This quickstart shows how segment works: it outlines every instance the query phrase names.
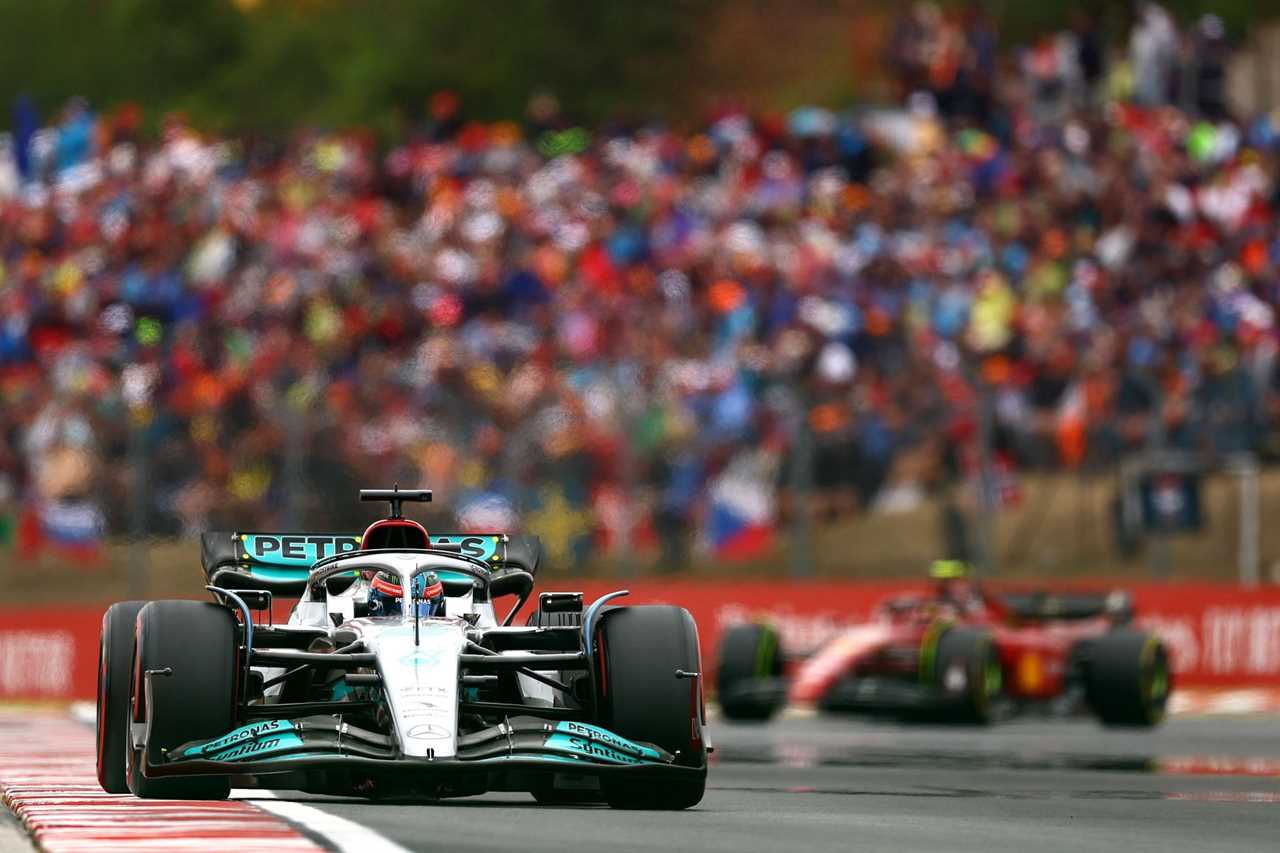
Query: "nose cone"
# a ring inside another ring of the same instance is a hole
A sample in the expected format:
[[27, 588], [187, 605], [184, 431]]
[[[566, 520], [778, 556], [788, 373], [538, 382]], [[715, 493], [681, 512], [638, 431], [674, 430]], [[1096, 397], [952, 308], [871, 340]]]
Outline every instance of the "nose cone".
[[416, 644], [412, 624], [399, 621], [382, 626], [365, 642], [376, 651], [386, 699], [392, 713], [401, 748], [406, 755], [417, 757], [450, 757], [456, 754], [457, 714], [458, 656], [465, 643], [464, 623], [459, 620], [426, 620], [420, 623]]
[[880, 625], [868, 625], [849, 629], [802, 663], [790, 685], [788, 693], [788, 702], [796, 704], [812, 704], [818, 702], [834, 685], [866, 656], [880, 647], [888, 638], [886, 628]]

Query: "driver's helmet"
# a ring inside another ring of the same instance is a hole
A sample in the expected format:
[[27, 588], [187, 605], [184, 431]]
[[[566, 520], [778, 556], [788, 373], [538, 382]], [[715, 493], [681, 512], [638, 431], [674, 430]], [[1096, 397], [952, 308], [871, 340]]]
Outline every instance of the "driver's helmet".
[[971, 573], [966, 561], [953, 559], [942, 559], [931, 562], [929, 569], [929, 578], [941, 581], [967, 579]]
[[950, 559], [936, 560], [930, 565], [929, 576], [935, 583], [935, 590], [939, 599], [968, 609], [977, 603], [979, 597], [972, 581], [970, 567], [965, 561]]
[[[371, 616], [397, 616], [402, 614], [401, 600], [402, 590], [397, 578], [386, 572], [378, 571], [370, 582], [369, 599], [369, 612]], [[415, 598], [418, 602], [418, 616], [423, 617], [445, 615], [445, 598], [443, 584], [434, 572], [425, 572], [414, 579]]]

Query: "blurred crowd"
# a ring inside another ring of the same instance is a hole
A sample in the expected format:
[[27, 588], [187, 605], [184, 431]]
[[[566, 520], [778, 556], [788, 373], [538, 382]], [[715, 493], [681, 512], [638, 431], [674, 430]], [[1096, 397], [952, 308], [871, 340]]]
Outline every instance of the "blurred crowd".
[[902, 89], [902, 105], [838, 114], [813, 106], [775, 117], [727, 113], [688, 133], [657, 126], [574, 127], [544, 94], [521, 122], [469, 122], [455, 95], [437, 94], [421, 127], [387, 148], [363, 132], [300, 132], [289, 139], [209, 136], [172, 115], [150, 136], [135, 108], [98, 112], [76, 100], [47, 122], [19, 103], [0, 162], [0, 538], [92, 544], [105, 531], [152, 536], [208, 529], [351, 529], [359, 486], [434, 487], [434, 527], [541, 532], [559, 564], [648, 551], [675, 567], [700, 550], [745, 557], [767, 547], [786, 519], [911, 510], [932, 495], [968, 492], [987, 436], [1002, 499], [1014, 499], [1020, 470], [1104, 466], [1153, 443], [1199, 451], [1272, 453], [1280, 400], [1276, 360], [1278, 127], [1268, 119], [1228, 119], [1220, 78], [1227, 51], [1212, 18], [1182, 31], [1157, 4], [1145, 5], [1128, 42], [1109, 53], [1088, 20], [1025, 49], [1002, 54], [990, 22], [920, 4], [903, 14], [887, 59]]

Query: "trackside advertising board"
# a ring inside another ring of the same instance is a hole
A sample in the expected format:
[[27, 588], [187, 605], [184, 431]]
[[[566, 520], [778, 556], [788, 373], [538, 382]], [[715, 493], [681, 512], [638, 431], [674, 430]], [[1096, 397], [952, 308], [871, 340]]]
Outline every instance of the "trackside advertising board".
[[[1161, 633], [1170, 648], [1180, 686], [1225, 687], [1280, 686], [1280, 587], [1247, 588], [1217, 584], [1141, 585], [1129, 587], [1137, 603], [1140, 623]], [[814, 582], [810, 583], [663, 581], [647, 580], [626, 585], [633, 591], [626, 603], [674, 603], [688, 608], [698, 622], [706, 672], [715, 672], [714, 655], [722, 629], [737, 622], [766, 618], [781, 630], [785, 649], [803, 652], [814, 649], [851, 624], [864, 620], [883, 598], [921, 590], [921, 586], [896, 582]], [[95, 695], [99, 632], [106, 604], [0, 608], [0, 700], [89, 699]], [[580, 583], [550, 579], [539, 584], [538, 590], [581, 589], [589, 601], [621, 585], [596, 581]], [[287, 618], [288, 602], [278, 603], [276, 619]]]

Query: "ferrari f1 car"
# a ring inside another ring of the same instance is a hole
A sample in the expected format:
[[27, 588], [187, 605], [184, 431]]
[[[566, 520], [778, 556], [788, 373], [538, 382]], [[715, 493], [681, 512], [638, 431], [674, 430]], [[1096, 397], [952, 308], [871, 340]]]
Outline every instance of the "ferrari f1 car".
[[1032, 706], [1063, 713], [1089, 709], [1104, 725], [1150, 727], [1161, 722], [1172, 683], [1167, 650], [1157, 636], [1132, 627], [1133, 606], [1126, 593], [996, 593], [971, 581], [963, 564], [939, 560], [929, 572], [936, 583], [930, 595], [893, 598], [883, 603], [869, 622], [846, 629], [807, 659], [789, 662], [774, 628], [766, 624], [743, 624], [728, 628], [721, 640], [717, 685], [721, 711], [727, 719], [768, 719], [787, 703], [816, 706], [820, 709], [982, 723]]
[[[432, 535], [400, 513], [402, 502], [430, 500], [429, 490], [362, 490], [362, 500], [390, 501], [391, 513], [358, 536], [207, 533], [202, 538], [202, 563], [214, 601], [120, 602], [105, 613], [101, 638], [98, 692], [97, 771], [104, 790], [147, 798], [224, 799], [232, 785], [366, 796], [458, 797], [490, 791], [528, 791], [540, 802], [604, 801], [617, 808], [683, 809], [703, 797], [707, 768], [697, 626], [686, 610], [668, 606], [614, 606], [615, 591], [584, 608], [581, 593], [544, 593], [526, 625], [511, 624], [532, 593], [540, 548], [533, 536]], [[286, 625], [271, 621], [273, 595], [299, 594]], [[494, 600], [514, 595], [515, 604], [499, 621]]]

